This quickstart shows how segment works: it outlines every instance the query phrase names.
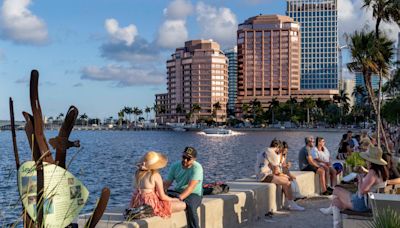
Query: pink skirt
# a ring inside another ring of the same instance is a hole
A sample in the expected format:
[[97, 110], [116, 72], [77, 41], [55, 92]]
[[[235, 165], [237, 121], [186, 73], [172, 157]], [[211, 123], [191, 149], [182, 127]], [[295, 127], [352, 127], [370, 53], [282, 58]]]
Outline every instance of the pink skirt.
[[146, 204], [152, 207], [155, 216], [159, 216], [163, 218], [170, 217], [172, 213], [172, 210], [170, 201], [165, 201], [161, 200], [155, 192], [140, 192], [140, 193], [137, 191], [133, 194], [132, 199], [130, 205], [132, 207], [137, 207]]

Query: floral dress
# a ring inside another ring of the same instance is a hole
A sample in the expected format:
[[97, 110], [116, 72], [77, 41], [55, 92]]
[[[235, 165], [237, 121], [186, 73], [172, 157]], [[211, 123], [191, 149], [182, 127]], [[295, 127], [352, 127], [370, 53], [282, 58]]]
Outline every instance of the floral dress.
[[154, 215], [157, 216], [164, 218], [170, 217], [172, 213], [172, 210], [170, 201], [164, 201], [160, 199], [158, 195], [155, 191], [155, 188], [153, 191], [149, 192], [144, 192], [139, 189], [134, 192], [134, 193], [131, 200], [130, 207], [138, 207], [143, 205], [146, 204], [152, 207]]

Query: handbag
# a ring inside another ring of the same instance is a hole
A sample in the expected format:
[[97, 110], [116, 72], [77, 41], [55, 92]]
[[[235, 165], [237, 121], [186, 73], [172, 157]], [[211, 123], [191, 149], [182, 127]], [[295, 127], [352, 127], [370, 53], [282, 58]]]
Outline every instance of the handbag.
[[145, 204], [143, 205], [138, 207], [125, 209], [124, 216], [125, 220], [130, 221], [136, 219], [140, 219], [153, 216], [154, 212], [153, 213], [153, 208], [149, 205]]

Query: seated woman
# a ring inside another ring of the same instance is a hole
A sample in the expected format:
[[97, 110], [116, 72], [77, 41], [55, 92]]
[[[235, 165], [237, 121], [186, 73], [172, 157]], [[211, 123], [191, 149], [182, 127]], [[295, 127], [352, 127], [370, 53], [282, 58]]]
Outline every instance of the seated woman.
[[160, 169], [165, 167], [168, 161], [167, 157], [163, 154], [152, 151], [148, 151], [142, 158], [137, 166], [137, 170], [135, 174], [135, 187], [136, 189], [133, 195], [130, 203], [130, 207], [137, 207], [146, 204], [152, 207], [155, 216], [165, 217], [169, 217], [174, 212], [182, 211], [186, 208], [186, 204], [182, 201], [176, 198], [172, 198], [166, 195], [164, 191], [162, 178], [158, 171]]
[[382, 159], [382, 151], [379, 147], [370, 146], [368, 152], [360, 153], [360, 156], [367, 161], [368, 168], [368, 172], [363, 176], [359, 175], [358, 180], [358, 192], [353, 194], [343, 188], [337, 186], [333, 192], [333, 200], [331, 206], [328, 208], [321, 208], [320, 211], [325, 214], [333, 214], [333, 223], [334, 227], [342, 227], [342, 221], [340, 215], [340, 211], [348, 209], [359, 212], [369, 211], [369, 206], [367, 202], [368, 192], [376, 192], [378, 189], [386, 186], [386, 182], [388, 178], [388, 172], [386, 167], [387, 163], [386, 161]]
[[341, 160], [345, 160], [353, 151], [348, 143], [349, 142], [342, 142], [339, 149], [337, 156], [337, 159]]
[[333, 192], [333, 188], [336, 186], [337, 182], [337, 176], [336, 178], [337, 173], [335, 169], [332, 166], [331, 162], [330, 153], [326, 147], [325, 146], [325, 139], [321, 137], [317, 137], [316, 140], [316, 146], [312, 149], [311, 154], [313, 159], [317, 161], [320, 166], [321, 167], [325, 170], [326, 180], [330, 180], [330, 187], [328, 183], [328, 190]]

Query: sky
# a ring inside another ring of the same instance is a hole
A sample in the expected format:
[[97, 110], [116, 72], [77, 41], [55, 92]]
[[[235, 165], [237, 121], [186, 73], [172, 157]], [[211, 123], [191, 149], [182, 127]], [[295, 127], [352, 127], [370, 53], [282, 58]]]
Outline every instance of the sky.
[[[29, 78], [31, 69], [37, 69], [40, 74], [39, 96], [44, 116], [56, 116], [60, 113], [65, 113], [70, 105], [75, 105], [81, 114], [85, 113], [91, 118], [117, 117], [117, 112], [125, 106], [144, 108], [153, 106], [156, 93], [166, 92], [166, 61], [177, 47], [183, 46], [185, 41], [193, 39], [212, 39], [220, 44], [223, 50], [235, 46], [237, 25], [252, 16], [260, 14], [278, 14], [285, 15], [286, 0], [205, 0], [201, 1], [189, 0], [61, 0], [0, 0], [0, 120], [9, 119], [8, 98], [13, 97], [17, 121], [23, 119], [21, 111], [31, 112], [29, 97]], [[362, 0], [339, 0], [339, 40], [344, 45], [343, 35], [364, 27], [374, 28], [371, 11], [361, 10]], [[397, 41], [398, 26], [393, 24], [383, 24], [385, 31], [393, 40]], [[348, 78], [352, 76], [344, 69], [344, 76]], [[344, 63], [348, 60], [348, 54], [344, 53]]]

